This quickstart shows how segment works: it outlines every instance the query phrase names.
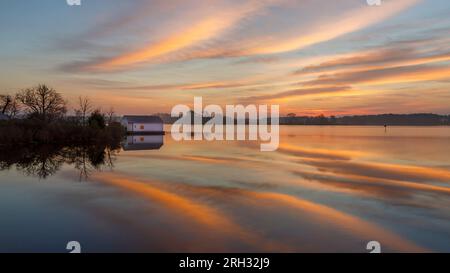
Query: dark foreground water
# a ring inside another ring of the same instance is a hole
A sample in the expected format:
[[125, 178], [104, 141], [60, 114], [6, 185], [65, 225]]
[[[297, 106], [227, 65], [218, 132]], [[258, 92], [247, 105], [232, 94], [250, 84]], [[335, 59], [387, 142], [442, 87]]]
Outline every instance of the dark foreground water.
[[42, 147], [29, 150], [23, 147], [4, 152], [0, 158], [0, 252], [67, 252], [66, 245], [69, 241], [80, 241], [83, 252], [366, 252], [367, 241], [380, 241], [383, 251], [450, 251], [450, 127], [390, 127], [386, 132], [381, 127], [347, 127], [291, 126], [282, 128], [281, 145], [277, 152], [260, 153], [258, 142], [174, 142], [169, 134], [163, 137], [152, 136], [130, 138], [122, 149], [103, 149], [106, 147]]

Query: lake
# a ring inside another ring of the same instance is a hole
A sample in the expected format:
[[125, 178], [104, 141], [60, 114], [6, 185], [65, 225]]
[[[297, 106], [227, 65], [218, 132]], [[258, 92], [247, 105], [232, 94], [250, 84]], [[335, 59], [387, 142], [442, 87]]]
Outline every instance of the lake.
[[450, 252], [450, 127], [387, 127], [353, 126], [281, 126], [280, 148], [275, 152], [261, 152], [258, 142], [219, 141], [174, 142], [170, 135], [129, 138], [121, 149], [83, 148], [46, 147], [41, 151], [13, 149], [0, 162], [0, 252], [68, 252], [65, 245], [70, 241], [79, 241], [83, 252], [368, 252], [365, 245], [370, 241], [379, 241], [384, 252]]

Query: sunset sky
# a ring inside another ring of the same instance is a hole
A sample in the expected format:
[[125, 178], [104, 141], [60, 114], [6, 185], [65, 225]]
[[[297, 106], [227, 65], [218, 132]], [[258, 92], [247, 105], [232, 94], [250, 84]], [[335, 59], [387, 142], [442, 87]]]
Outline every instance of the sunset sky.
[[450, 114], [450, 0], [385, 0], [380, 7], [367, 6], [366, 0], [208, 0], [106, 0], [82, 0], [82, 7], [68, 6], [64, 0], [29, 1], [22, 0], [0, 1], [0, 93], [11, 93], [43, 82], [56, 89], [72, 102], [79, 96], [89, 96], [95, 104], [104, 108], [114, 107], [118, 114], [147, 114], [170, 111], [176, 104], [193, 104], [193, 96], [202, 96], [205, 104], [279, 104], [282, 114], [293, 112], [299, 115], [330, 115], [432, 112], [442, 114]]

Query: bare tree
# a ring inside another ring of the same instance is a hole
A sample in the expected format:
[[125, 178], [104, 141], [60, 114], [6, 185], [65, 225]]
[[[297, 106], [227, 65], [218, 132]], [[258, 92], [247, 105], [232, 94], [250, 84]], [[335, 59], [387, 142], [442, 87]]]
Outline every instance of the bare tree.
[[12, 100], [13, 100], [11, 96], [9, 95], [0, 95], [0, 110], [2, 114], [7, 114], [8, 111], [11, 106]]
[[17, 96], [15, 96], [12, 101], [10, 105], [10, 108], [7, 114], [10, 118], [15, 118], [18, 113], [19, 113], [21, 108], [20, 105], [19, 100], [18, 102]]
[[67, 104], [60, 93], [58, 93], [53, 89], [41, 84], [35, 87], [23, 90], [17, 95], [17, 99], [21, 102], [26, 109], [28, 114], [36, 117], [44, 121], [50, 121], [55, 118], [62, 117], [67, 111], [66, 104]]
[[105, 113], [107, 117], [107, 120], [109, 126], [113, 121], [115, 113], [115, 111], [113, 107], [109, 107], [111, 108]]
[[18, 112], [19, 112], [20, 108], [20, 106], [17, 100], [17, 96], [5, 95], [0, 95], [0, 113], [1, 113], [10, 117], [11, 118], [15, 117]]
[[81, 117], [82, 123], [84, 125], [86, 125], [87, 117], [90, 113], [92, 109], [92, 105], [88, 97], [81, 97], [81, 95], [78, 99], [78, 107], [79, 108], [75, 109], [76, 114]]

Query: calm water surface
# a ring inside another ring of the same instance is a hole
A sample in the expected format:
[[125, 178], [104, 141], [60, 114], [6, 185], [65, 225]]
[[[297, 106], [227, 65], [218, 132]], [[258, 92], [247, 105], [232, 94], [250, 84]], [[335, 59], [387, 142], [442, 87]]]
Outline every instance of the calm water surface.
[[[374, 240], [381, 242], [383, 251], [450, 251], [450, 127], [389, 127], [386, 133], [382, 127], [290, 126], [281, 128], [281, 143], [278, 152], [261, 153], [257, 142], [174, 142], [169, 135], [144, 139], [129, 139], [124, 148], [104, 154], [102, 150], [64, 150], [31, 159], [2, 163], [0, 174], [0, 252], [66, 252], [65, 247], [68, 241], [80, 241], [84, 252], [335, 252], [366, 252], [366, 242]], [[136, 144], [143, 141], [148, 144]]]

